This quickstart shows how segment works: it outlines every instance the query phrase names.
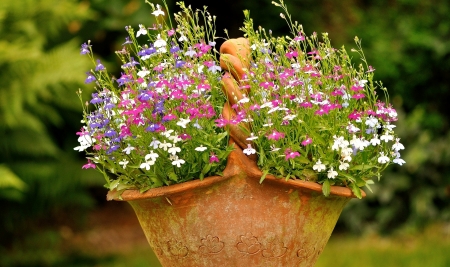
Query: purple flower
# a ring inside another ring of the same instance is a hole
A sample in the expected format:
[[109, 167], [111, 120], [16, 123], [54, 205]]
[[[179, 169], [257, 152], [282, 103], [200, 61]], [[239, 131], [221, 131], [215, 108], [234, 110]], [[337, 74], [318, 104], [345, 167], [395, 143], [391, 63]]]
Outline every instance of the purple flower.
[[178, 68], [182, 67], [186, 62], [181, 60], [177, 60], [176, 63], [175, 67]]
[[90, 102], [92, 104], [97, 104], [102, 102], [103, 101], [98, 95], [98, 93], [93, 93], [92, 96], [92, 98]]
[[87, 54], [91, 51], [90, 50], [91, 45], [85, 43], [84, 42], [81, 46], [80, 52], [81, 50], [80, 54], [85, 55], [83, 54]]
[[110, 129], [106, 131], [105, 134], [106, 137], [113, 137], [117, 136], [117, 132], [113, 129]]
[[101, 71], [105, 70], [105, 68], [103, 64], [101, 63], [99, 59], [97, 59], [97, 64], [95, 70], [96, 71]]
[[181, 49], [177, 46], [175, 45], [171, 47], [170, 50], [170, 51], [172, 54], [177, 52]]
[[96, 81], [96, 79], [94, 75], [92, 73], [88, 72], [86, 73], [88, 76], [85, 81], [86, 84], [88, 84], [94, 81]]
[[153, 132], [157, 131], [160, 127], [160, 125], [156, 123], [151, 123], [146, 129], [146, 131]]
[[127, 38], [126, 36], [125, 41], [122, 45], [122, 46], [128, 44], [132, 44], [132, 40], [131, 42], [128, 36]]

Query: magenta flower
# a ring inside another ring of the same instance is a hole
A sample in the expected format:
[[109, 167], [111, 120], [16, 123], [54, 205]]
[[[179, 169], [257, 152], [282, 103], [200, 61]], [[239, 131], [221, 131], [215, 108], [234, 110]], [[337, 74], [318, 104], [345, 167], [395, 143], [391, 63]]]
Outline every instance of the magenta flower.
[[87, 169], [91, 168], [95, 169], [96, 167], [96, 165], [95, 164], [91, 162], [92, 161], [88, 159], [88, 163], [82, 166], [82, 169]]
[[258, 85], [260, 86], [264, 88], [264, 89], [268, 89], [270, 87], [274, 87], [274, 83], [272, 82], [262, 82]]
[[361, 118], [361, 113], [355, 110], [350, 114], [349, 114], [348, 118], [352, 120], [357, 120]]
[[278, 131], [274, 130], [273, 131], [271, 134], [267, 135], [267, 138], [273, 140], [278, 141], [280, 139], [285, 137], [285, 134], [281, 132], [276, 132]]
[[210, 164], [211, 163], [216, 162], [218, 163], [219, 162], [219, 158], [213, 153], [212, 153], [209, 159]]
[[306, 101], [306, 102], [301, 103], [300, 106], [306, 108], [312, 108], [312, 106], [313, 106], [311, 102]]
[[289, 148], [287, 149], [286, 149], [284, 153], [285, 153], [285, 160], [288, 161], [290, 159], [294, 159], [296, 157], [300, 156], [300, 153], [295, 151], [293, 151]]

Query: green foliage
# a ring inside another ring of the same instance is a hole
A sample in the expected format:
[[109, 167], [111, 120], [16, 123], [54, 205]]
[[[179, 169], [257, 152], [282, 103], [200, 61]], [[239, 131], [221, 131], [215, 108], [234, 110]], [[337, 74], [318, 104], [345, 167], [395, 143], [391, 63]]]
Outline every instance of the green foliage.
[[84, 6], [75, 1], [35, 0], [23, 1], [5, 0], [0, 2], [0, 78], [2, 82], [0, 88], [0, 198], [2, 209], [0, 241], [7, 242], [9, 234], [19, 232], [32, 224], [30, 220], [70, 205], [89, 206], [92, 201], [88, 199], [86, 194], [79, 190], [81, 186], [79, 161], [70, 150], [69, 139], [76, 138], [72, 132], [69, 137], [65, 131], [75, 123], [72, 114], [81, 112], [76, 97], [76, 89], [83, 85], [84, 72], [89, 66], [89, 62], [79, 56], [79, 41], [69, 32], [71, 23], [88, 19], [91, 15]]

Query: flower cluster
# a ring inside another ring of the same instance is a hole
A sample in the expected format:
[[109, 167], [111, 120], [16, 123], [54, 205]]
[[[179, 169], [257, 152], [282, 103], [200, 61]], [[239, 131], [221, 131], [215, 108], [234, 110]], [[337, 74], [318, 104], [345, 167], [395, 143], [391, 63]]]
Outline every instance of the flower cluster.
[[220, 174], [224, 169], [227, 157], [232, 148], [228, 146], [228, 133], [214, 124], [214, 120], [218, 118], [226, 99], [220, 89], [221, 69], [216, 59], [214, 19], [206, 10], [195, 11], [179, 2], [182, 11], [175, 14], [176, 27], [164, 21], [165, 13], [160, 6], [151, 4], [156, 22], [151, 28], [140, 24], [137, 32], [130, 26], [126, 27], [128, 35], [121, 50], [116, 53], [122, 62], [120, 78], [113, 78], [100, 61], [94, 59], [90, 42], [81, 45], [81, 54], [90, 56], [96, 68], [87, 73], [86, 83], [95, 83], [95, 90], [89, 103], [84, 104], [84, 125], [78, 133], [79, 145], [74, 150], [87, 152], [88, 163], [82, 168], [95, 168], [105, 175], [108, 189], [138, 188], [142, 191], [152, 188]]
[[[240, 127], [244, 130], [249, 129], [248, 147], [243, 152], [248, 155], [257, 154], [259, 166], [263, 172], [262, 181], [267, 174], [287, 178], [297, 178], [323, 184], [323, 191], [327, 196], [331, 185], [348, 186], [357, 196], [362, 197], [359, 188], [374, 183], [370, 179], [378, 175], [390, 164], [395, 163], [401, 165], [405, 163], [400, 154], [404, 147], [394, 132], [397, 111], [388, 102], [388, 95], [382, 84], [373, 80], [375, 69], [367, 64], [359, 38], [355, 38], [357, 48], [351, 50], [357, 54], [361, 62], [358, 66], [354, 66], [345, 48], [336, 49], [331, 46], [327, 32], [320, 39], [316, 33], [306, 36], [301, 25], [292, 22], [285, 5], [281, 2], [274, 4], [284, 9], [285, 13], [280, 16], [287, 21], [293, 36], [274, 37], [271, 32], [260, 27], [256, 31], [247, 11], [243, 30], [249, 41], [251, 52], [251, 63], [244, 76], [238, 81], [244, 96], [233, 107], [237, 115], [234, 120], [251, 127]], [[384, 92], [382, 101], [377, 93], [377, 90]], [[220, 126], [226, 127], [228, 122], [221, 121]], [[243, 118], [252, 118], [249, 122]]]

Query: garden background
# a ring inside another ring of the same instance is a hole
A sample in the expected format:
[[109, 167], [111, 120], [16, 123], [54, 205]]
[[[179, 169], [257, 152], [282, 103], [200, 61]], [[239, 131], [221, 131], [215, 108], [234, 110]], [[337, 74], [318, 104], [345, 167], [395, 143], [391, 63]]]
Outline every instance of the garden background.
[[[131, 209], [124, 203], [106, 203], [102, 177], [94, 172], [80, 169], [84, 162], [83, 155], [73, 150], [77, 143], [76, 133], [81, 126], [81, 107], [76, 91], [80, 88], [90, 91], [84, 82], [86, 72], [93, 67], [86, 57], [80, 55], [80, 45], [90, 39], [95, 53], [110, 70], [120, 73], [114, 51], [120, 49], [126, 35], [125, 24], [137, 28], [139, 23], [150, 25], [154, 22], [150, 7], [141, 0], [1, 0], [0, 5], [0, 266], [125, 266], [157, 266]], [[376, 70], [374, 79], [383, 81], [390, 93], [391, 101], [399, 112], [398, 133], [407, 150], [401, 154], [407, 163], [402, 167], [390, 167], [365, 199], [352, 201], [343, 212], [328, 246], [319, 260], [318, 266], [354, 266], [359, 265], [376, 266], [380, 259], [388, 266], [450, 266], [450, 128], [450, 1], [380, 0], [374, 1], [352, 0], [285, 0], [293, 19], [303, 24], [306, 34], [328, 32], [333, 46], [352, 48], [355, 35], [360, 38], [368, 61]], [[279, 15], [281, 11], [268, 0], [225, 1], [185, 0], [186, 4], [201, 9], [206, 5], [211, 14], [217, 16], [217, 36], [226, 36], [223, 29], [227, 29], [230, 38], [242, 36], [239, 29], [243, 21], [242, 9], [249, 9], [255, 23], [273, 31], [274, 35], [286, 34], [288, 30]], [[170, 11], [179, 11], [174, 1], [168, 0]]]

